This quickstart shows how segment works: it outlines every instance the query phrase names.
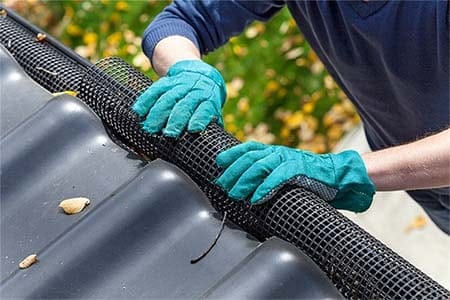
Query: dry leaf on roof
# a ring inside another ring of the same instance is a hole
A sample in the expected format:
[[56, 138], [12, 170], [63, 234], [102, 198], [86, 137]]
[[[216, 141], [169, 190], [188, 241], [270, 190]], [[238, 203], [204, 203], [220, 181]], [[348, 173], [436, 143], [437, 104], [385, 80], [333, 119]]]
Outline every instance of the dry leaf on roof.
[[86, 206], [90, 204], [90, 200], [88, 198], [82, 197], [78, 197], [76, 198], [72, 198], [61, 201], [59, 205], [64, 211], [67, 214], [76, 214], [82, 211]]
[[37, 33], [35, 40], [39, 42], [44, 41], [46, 38], [46, 34], [42, 33]]
[[28, 256], [23, 260], [19, 263], [19, 267], [20, 269], [24, 269], [29, 267], [38, 261], [37, 256], [36, 254], [32, 254]]

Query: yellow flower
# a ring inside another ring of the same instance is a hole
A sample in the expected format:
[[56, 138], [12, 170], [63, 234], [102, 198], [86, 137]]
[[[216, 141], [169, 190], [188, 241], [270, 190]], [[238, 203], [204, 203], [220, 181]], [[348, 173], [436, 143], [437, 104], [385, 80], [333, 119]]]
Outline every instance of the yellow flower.
[[120, 32], [115, 32], [113, 33], [107, 37], [107, 40], [108, 44], [112, 45], [116, 45], [121, 41], [122, 37], [122, 33]]
[[119, 23], [120, 21], [120, 15], [116, 12], [112, 14], [111, 13], [110, 20], [113, 23]]
[[314, 101], [318, 101], [321, 98], [323, 94], [321, 90], [314, 92], [311, 96], [310, 100], [316, 102]]
[[78, 26], [74, 24], [69, 24], [66, 29], [67, 33], [72, 36], [78, 36], [82, 34], [82, 29]]
[[75, 12], [73, 8], [69, 5], [65, 5], [64, 7], [65, 11], [65, 16], [69, 17], [70, 18], [74, 16]]
[[235, 132], [234, 135], [239, 141], [244, 141], [245, 139], [245, 135], [243, 131], [241, 130], [239, 130]]
[[105, 21], [103, 21], [102, 23], [101, 21], [100, 27], [100, 31], [103, 33], [107, 33], [110, 27], [109, 23]]
[[128, 8], [128, 4], [124, 1], [118, 1], [116, 4], [116, 9], [119, 11], [126, 11]]
[[334, 122], [334, 120], [331, 114], [330, 113], [326, 113], [322, 120], [323, 123], [325, 127], [327, 127], [331, 126]]
[[234, 36], [235, 37], [232, 37], [229, 39], [229, 43], [234, 44], [238, 42], [238, 37]]
[[287, 89], [285, 88], [281, 88], [278, 92], [277, 94], [279, 98], [283, 98], [285, 97], [287, 93]]
[[286, 127], [290, 129], [300, 128], [300, 125], [304, 119], [304, 116], [302, 112], [296, 112], [286, 118]]
[[226, 124], [226, 130], [230, 132], [231, 133], [235, 133], [237, 130], [237, 126], [233, 123], [228, 123], [230, 124]]
[[302, 67], [306, 66], [308, 65], [308, 61], [304, 58], [298, 58], [297, 60], [296, 58], [296, 62], [295, 60], [297, 66]]
[[286, 139], [291, 135], [291, 133], [290, 129], [286, 127], [282, 127], [281, 132], [280, 130], [280, 134], [281, 138]]
[[308, 57], [310, 61], [315, 62], [319, 61], [319, 59], [315, 52], [312, 50], [311, 49], [308, 53]]
[[307, 103], [303, 105], [302, 109], [305, 114], [309, 114], [313, 112], [315, 107], [315, 102], [311, 101], [307, 102]]
[[233, 122], [235, 118], [234, 119], [234, 115], [230, 114], [228, 114], [224, 116], [224, 121], [227, 123], [231, 123]]
[[238, 56], [242, 56], [240, 57], [247, 55], [248, 51], [249, 50], [245, 47], [242, 47], [238, 45], [234, 45], [232, 48], [234, 54]]
[[243, 113], [247, 113], [248, 112], [250, 108], [249, 101], [247, 97], [243, 97], [238, 101], [237, 105], [239, 112]]
[[274, 80], [272, 80], [268, 82], [266, 86], [266, 92], [270, 92], [269, 93], [276, 91], [280, 86], [279, 82]]
[[343, 130], [341, 125], [335, 124], [329, 128], [327, 132], [327, 136], [328, 136], [330, 140], [338, 140], [342, 137], [343, 133]]
[[96, 33], [90, 32], [88, 33], [86, 33], [83, 38], [83, 42], [88, 45], [92, 45], [97, 43], [98, 38]]

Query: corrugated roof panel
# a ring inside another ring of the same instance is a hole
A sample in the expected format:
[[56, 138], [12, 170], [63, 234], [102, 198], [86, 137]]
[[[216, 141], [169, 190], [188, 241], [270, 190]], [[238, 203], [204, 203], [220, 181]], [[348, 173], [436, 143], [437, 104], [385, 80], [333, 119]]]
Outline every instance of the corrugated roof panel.
[[[339, 298], [339, 294], [319, 268], [296, 248], [288, 243], [275, 238], [261, 243], [227, 222], [217, 243], [210, 253], [194, 265], [190, 261], [206, 250], [221, 227], [221, 218], [192, 180], [176, 167], [160, 160], [146, 163], [119, 147], [110, 140], [100, 120], [89, 108], [76, 98], [66, 95], [52, 98], [22, 72], [16, 85], [3, 79], [18, 71], [17, 65], [13, 68], [2, 68], [0, 80], [2, 84], [2, 116], [13, 116], [23, 106], [31, 109], [15, 118], [6, 134], [2, 127], [1, 152], [1, 170], [2, 174], [1, 195], [1, 297], [34, 298], [196, 298], [201, 297], [224, 298]], [[62, 199], [80, 196], [91, 198], [91, 204], [78, 215], [65, 215], [57, 205]], [[38, 253], [39, 262], [27, 269], [20, 270], [17, 263], [31, 253]], [[22, 88], [28, 91], [19, 95], [22, 102], [14, 102], [16, 97], [3, 95]], [[13, 66], [13, 62], [1, 48], [2, 61]], [[4, 82], [8, 82], [8, 89], [4, 89]], [[37, 103], [28, 107], [28, 101]]]
[[10, 130], [15, 127], [33, 112], [43, 105], [46, 101], [50, 99], [52, 95], [29, 78], [17, 62], [12, 58], [4, 47], [0, 45], [0, 75], [2, 79], [0, 92], [1, 100], [0, 121], [1, 137]]

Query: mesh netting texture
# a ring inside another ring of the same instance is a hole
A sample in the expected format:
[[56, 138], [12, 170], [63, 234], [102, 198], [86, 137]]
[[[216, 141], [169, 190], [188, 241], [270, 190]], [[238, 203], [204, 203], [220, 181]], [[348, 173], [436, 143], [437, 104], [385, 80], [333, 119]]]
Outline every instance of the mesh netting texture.
[[239, 142], [215, 124], [211, 124], [204, 133], [194, 134], [184, 133], [178, 140], [149, 135], [142, 131], [139, 118], [129, 109], [133, 102], [151, 83], [148, 78], [118, 58], [108, 58], [89, 68], [65, 54], [54, 41], [36, 42], [36, 34], [25, 21], [16, 16], [1, 15], [0, 20], [0, 41], [13, 55], [31, 77], [44, 87], [51, 91], [74, 90], [79, 92], [78, 97], [88, 105], [103, 121], [114, 137], [134, 151], [152, 159], [161, 158], [173, 163], [186, 172], [201, 188], [218, 211], [227, 213], [229, 219], [256, 237], [262, 240], [271, 236], [277, 236], [294, 244], [310, 257], [329, 277], [345, 297], [369, 299], [380, 298], [450, 298], [448, 291], [341, 214], [322, 199], [305, 189], [292, 185], [286, 185], [273, 193], [266, 204], [255, 206], [230, 200], [223, 191], [211, 182], [222, 171], [214, 164], [217, 154]]
[[51, 92], [55, 92], [69, 90], [79, 84], [83, 73], [79, 71], [83, 68], [75, 62], [67, 59], [64, 54], [57, 51], [49, 51], [49, 45], [45, 38], [40, 41], [36, 34], [18, 25], [13, 19], [4, 16], [0, 18], [0, 42], [15, 58], [21, 65], [28, 74], [32, 74], [33, 79]]

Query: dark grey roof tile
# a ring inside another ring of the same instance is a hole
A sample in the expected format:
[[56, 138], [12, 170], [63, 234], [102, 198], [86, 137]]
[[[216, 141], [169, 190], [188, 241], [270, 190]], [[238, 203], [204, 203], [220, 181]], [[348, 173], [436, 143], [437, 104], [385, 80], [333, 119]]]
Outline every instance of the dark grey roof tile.
[[1, 100], [0, 121], [0, 136], [2, 136], [21, 122], [32, 113], [41, 107], [48, 100], [52, 98], [52, 94], [48, 92], [36, 83], [29, 77], [15, 60], [11, 56], [7, 50], [0, 44], [0, 96]]
[[2, 179], [0, 188], [2, 213], [1, 224], [1, 257], [2, 279], [16, 268], [18, 260], [34, 251], [38, 251], [57, 236], [65, 232], [69, 227], [80, 219], [83, 215], [65, 216], [58, 207], [60, 201], [67, 198], [83, 196], [92, 199], [93, 204], [97, 204], [136, 175], [143, 163], [113, 143], [107, 135], [99, 119], [80, 101], [71, 96], [63, 95], [53, 99], [0, 140], [1, 159], [0, 164]]

